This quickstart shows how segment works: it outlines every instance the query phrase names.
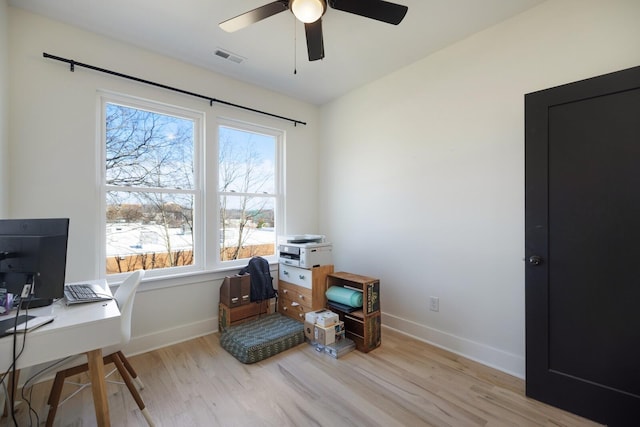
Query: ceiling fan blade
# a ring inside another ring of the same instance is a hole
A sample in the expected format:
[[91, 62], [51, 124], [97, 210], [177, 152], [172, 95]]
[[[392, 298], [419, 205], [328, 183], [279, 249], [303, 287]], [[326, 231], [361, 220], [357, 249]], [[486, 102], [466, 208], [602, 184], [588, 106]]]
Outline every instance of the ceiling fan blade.
[[380, 0], [328, 0], [329, 6], [335, 9], [365, 17], [392, 24], [397, 25], [403, 20], [408, 10], [407, 6], [401, 5]]
[[233, 32], [241, 29], [288, 9], [288, 0], [279, 0], [262, 6], [222, 22], [219, 25], [222, 30], [229, 32]]
[[325, 58], [324, 57], [324, 49], [322, 27], [322, 19], [318, 19], [318, 20], [312, 23], [305, 23], [305, 29], [309, 61], [313, 61]]

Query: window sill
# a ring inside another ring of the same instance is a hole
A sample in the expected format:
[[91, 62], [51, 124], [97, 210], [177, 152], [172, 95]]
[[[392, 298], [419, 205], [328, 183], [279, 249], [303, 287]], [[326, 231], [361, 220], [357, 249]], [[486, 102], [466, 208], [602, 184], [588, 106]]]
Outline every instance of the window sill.
[[[222, 269], [212, 271], [193, 272], [176, 275], [155, 277], [144, 279], [138, 288], [138, 292], [147, 292], [167, 288], [171, 288], [205, 282], [221, 280], [228, 276], [238, 274], [242, 267], [234, 267], [230, 268]], [[277, 277], [278, 271], [278, 263], [270, 263], [270, 269], [273, 277]], [[108, 283], [113, 291], [123, 282]]]

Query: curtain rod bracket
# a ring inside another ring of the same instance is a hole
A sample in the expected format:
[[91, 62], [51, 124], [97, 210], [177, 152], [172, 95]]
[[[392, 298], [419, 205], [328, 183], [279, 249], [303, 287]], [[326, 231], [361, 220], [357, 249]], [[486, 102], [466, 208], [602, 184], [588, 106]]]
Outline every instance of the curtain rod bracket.
[[75, 62], [74, 60], [70, 60], [69, 65], [70, 63], [70, 72], [74, 72], [75, 70]]

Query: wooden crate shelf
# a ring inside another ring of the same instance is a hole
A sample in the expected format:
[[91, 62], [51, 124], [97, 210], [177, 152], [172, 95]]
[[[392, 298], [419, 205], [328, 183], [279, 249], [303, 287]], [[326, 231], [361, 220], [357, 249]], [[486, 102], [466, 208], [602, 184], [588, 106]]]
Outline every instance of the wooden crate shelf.
[[345, 322], [346, 335], [356, 343], [356, 347], [359, 351], [368, 352], [380, 346], [381, 342], [381, 332], [380, 289], [380, 283], [378, 279], [346, 272], [335, 272], [327, 275], [325, 292], [332, 286], [339, 286], [354, 290], [363, 293], [363, 305], [362, 309], [348, 312], [332, 307], [327, 304], [327, 308], [329, 308], [340, 316], [340, 320]]

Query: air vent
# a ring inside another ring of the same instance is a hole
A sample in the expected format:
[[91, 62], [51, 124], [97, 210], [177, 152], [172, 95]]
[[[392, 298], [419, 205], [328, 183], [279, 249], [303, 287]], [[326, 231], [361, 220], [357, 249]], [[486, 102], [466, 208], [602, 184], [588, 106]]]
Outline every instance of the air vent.
[[214, 54], [219, 57], [226, 60], [239, 64], [243, 62], [246, 59], [242, 57], [241, 56], [232, 54], [233, 53], [218, 48], [218, 49], [215, 50]]
[[216, 50], [214, 54], [225, 59], [227, 59], [231, 56], [228, 53], [220, 50]]

